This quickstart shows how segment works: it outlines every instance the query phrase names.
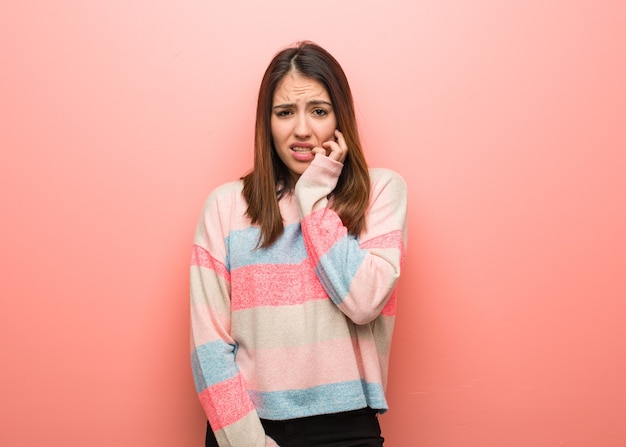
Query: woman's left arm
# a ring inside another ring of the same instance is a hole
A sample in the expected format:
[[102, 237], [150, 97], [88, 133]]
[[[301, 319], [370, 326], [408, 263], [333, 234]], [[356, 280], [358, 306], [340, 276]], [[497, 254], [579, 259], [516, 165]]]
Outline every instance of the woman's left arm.
[[314, 265], [317, 276], [331, 299], [347, 317], [357, 324], [367, 324], [383, 313], [391, 315], [395, 314], [395, 300], [392, 299], [400, 272], [406, 246], [407, 188], [401, 176], [390, 170], [372, 170], [370, 202], [366, 217], [366, 230], [357, 238], [349, 234], [337, 213], [328, 207], [327, 197], [334, 188], [343, 164], [319, 154], [299, 179], [295, 191], [302, 219], [302, 233], [308, 253]]

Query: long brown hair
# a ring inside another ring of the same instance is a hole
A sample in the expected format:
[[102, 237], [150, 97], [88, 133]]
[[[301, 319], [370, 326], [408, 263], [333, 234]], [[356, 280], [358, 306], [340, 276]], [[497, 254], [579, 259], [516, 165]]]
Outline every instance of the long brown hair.
[[294, 189], [295, 181], [289, 170], [276, 153], [271, 132], [271, 116], [274, 91], [285, 75], [294, 71], [301, 75], [319, 81], [326, 89], [332, 102], [337, 122], [337, 127], [342, 133], [348, 147], [348, 153], [336, 187], [330, 195], [332, 209], [338, 214], [351, 235], [358, 236], [365, 228], [365, 215], [369, 201], [370, 185], [369, 173], [359, 138], [352, 95], [345, 73], [335, 58], [321, 47], [309, 41], [305, 41], [283, 50], [274, 56], [264, 74], [259, 91], [256, 115], [254, 159], [254, 169], [243, 178], [243, 194], [248, 204], [247, 213], [253, 224], [259, 224], [261, 232], [259, 246], [263, 248], [270, 246], [283, 232], [284, 226], [278, 203], [283, 196]]

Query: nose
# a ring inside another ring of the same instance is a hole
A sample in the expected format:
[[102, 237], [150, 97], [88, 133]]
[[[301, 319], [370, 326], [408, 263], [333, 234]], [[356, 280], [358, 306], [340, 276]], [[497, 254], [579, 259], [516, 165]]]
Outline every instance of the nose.
[[308, 138], [311, 134], [311, 128], [307, 118], [306, 114], [298, 114], [296, 121], [294, 131], [295, 136], [300, 139], [304, 139]]

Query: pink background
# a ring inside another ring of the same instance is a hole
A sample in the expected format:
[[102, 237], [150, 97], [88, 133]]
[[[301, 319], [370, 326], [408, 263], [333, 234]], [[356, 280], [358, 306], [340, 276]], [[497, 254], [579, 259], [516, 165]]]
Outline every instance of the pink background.
[[390, 410], [381, 420], [390, 447], [625, 446], [626, 438], [626, 8], [621, 0], [444, 1], [167, 1], [149, 0], [69, 1], [20, 0], [0, 2], [0, 194], [2, 218], [0, 237], [0, 356], [0, 446], [199, 446], [203, 443], [204, 418], [194, 393], [188, 358], [188, 267], [192, 235], [202, 202], [212, 188], [245, 172], [251, 165], [254, 106], [261, 75], [273, 54], [284, 45], [306, 37], [323, 45], [341, 61], [353, 86], [361, 129], [371, 165], [393, 168], [405, 176], [410, 189], [410, 251], [401, 284], [389, 389]]

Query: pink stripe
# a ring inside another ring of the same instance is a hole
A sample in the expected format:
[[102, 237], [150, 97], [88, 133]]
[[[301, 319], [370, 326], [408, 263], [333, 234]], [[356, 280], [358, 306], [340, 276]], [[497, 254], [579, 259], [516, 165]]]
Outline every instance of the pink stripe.
[[218, 383], [207, 388], [199, 394], [199, 398], [214, 431], [221, 429], [240, 420], [253, 410], [254, 407], [248, 395], [246, 386], [240, 374], [235, 377]]
[[395, 316], [396, 314], [397, 296], [397, 289], [394, 289], [387, 302], [383, 308], [381, 312], [381, 315], [390, 316]]
[[382, 382], [381, 372], [382, 368], [374, 339], [361, 339], [358, 340], [358, 347], [355, 351], [360, 370], [362, 371], [361, 377], [368, 382], [373, 383]]
[[401, 230], [397, 230], [390, 232], [374, 238], [365, 242], [361, 244], [361, 248], [367, 249], [374, 248], [399, 248], [403, 247], [403, 234]]
[[[308, 258], [301, 263], [296, 265], [269, 264], [261, 265], [254, 265], [238, 268], [232, 275], [232, 289], [231, 307], [232, 311], [264, 306], [282, 306], [302, 304], [314, 300], [329, 299], [316, 275]], [[282, 286], [289, 283], [289, 287]]]
[[312, 259], [314, 265], [317, 265], [319, 258], [329, 251], [333, 245], [346, 236], [347, 231], [338, 215], [333, 211], [327, 208], [323, 208], [310, 214], [303, 219], [302, 224], [303, 234], [308, 251]]
[[[361, 377], [373, 382], [381, 381], [381, 367], [373, 338], [344, 338], [317, 343], [313, 345], [297, 346], [269, 349], [238, 351], [238, 362], [242, 371], [246, 371], [246, 382], [250, 388], [256, 391], [269, 391], [289, 389], [299, 389], [313, 387], [324, 384], [336, 383], [348, 381]], [[301, 370], [293, 368], [293, 365], [306, 365], [307, 374], [302, 374]]]
[[219, 261], [210, 255], [208, 251], [198, 245], [194, 245], [192, 249], [192, 253], [191, 266], [197, 266], [204, 267], [215, 271], [219, 276], [223, 277], [230, 282], [230, 275], [224, 264]]

